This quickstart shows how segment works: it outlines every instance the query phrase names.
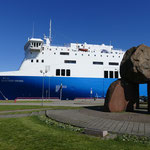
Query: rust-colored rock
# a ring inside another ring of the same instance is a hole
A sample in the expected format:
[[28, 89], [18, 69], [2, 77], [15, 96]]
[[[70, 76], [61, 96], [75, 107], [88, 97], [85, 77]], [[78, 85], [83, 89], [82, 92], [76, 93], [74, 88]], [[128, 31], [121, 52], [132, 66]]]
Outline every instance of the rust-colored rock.
[[131, 49], [127, 50], [124, 56], [120, 66], [120, 71], [121, 77], [127, 81], [128, 82], [137, 83], [139, 84], [144, 83], [148, 83], [146, 82], [150, 81], [150, 47], [146, 46], [143, 44], [136, 47], [132, 47]]
[[119, 79], [111, 84], [107, 92], [106, 99], [105, 97], [104, 111], [116, 112], [129, 111], [133, 111], [134, 105], [138, 99], [139, 97], [139, 91], [138, 84], [134, 84], [128, 83], [123, 80]]

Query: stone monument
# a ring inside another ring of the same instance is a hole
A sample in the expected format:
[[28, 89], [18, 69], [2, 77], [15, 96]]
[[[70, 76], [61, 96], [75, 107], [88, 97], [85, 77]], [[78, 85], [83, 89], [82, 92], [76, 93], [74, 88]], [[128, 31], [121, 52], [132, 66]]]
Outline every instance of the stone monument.
[[[147, 46], [143, 44], [136, 47], [133, 47], [126, 51], [126, 53], [125, 53], [120, 66], [120, 71], [121, 79], [118, 80], [112, 83], [108, 89], [107, 94], [105, 99], [104, 110], [105, 111], [115, 112], [128, 111], [132, 111], [134, 110], [134, 106], [137, 101], [138, 104], [139, 98], [139, 84], [148, 83], [150, 88], [150, 47]], [[149, 105], [149, 111], [150, 109], [150, 103]]]

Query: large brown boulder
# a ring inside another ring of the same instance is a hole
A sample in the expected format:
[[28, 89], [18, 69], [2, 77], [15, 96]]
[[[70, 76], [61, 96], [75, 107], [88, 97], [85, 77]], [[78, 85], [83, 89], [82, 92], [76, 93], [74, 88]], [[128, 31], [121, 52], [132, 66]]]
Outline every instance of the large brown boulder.
[[104, 111], [115, 112], [129, 111], [133, 111], [134, 109], [134, 105], [137, 101], [139, 98], [139, 88], [138, 84], [134, 84], [128, 83], [123, 80], [120, 79], [112, 83], [108, 89], [105, 100], [104, 109]]
[[146, 82], [150, 81], [150, 47], [146, 46], [143, 44], [136, 47], [132, 47], [131, 49], [127, 50], [122, 60], [120, 67], [120, 73], [122, 78], [129, 82], [141, 84], [142, 83], [148, 83]]

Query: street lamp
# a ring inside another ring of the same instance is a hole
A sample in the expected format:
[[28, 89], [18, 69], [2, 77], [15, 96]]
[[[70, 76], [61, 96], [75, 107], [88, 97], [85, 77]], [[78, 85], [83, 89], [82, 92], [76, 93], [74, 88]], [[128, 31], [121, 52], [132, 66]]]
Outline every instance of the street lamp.
[[43, 105], [44, 93], [44, 75], [49, 71], [45, 70], [46, 71], [40, 70], [40, 73], [44, 74], [43, 75], [42, 90], [42, 107]]

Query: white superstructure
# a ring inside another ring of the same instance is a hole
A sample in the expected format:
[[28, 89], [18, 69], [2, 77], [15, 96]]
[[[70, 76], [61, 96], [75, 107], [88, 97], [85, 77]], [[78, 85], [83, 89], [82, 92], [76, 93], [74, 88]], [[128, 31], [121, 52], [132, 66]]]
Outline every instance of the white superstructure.
[[[48, 70], [47, 75], [48, 76], [59, 76], [59, 72], [58, 70], [60, 69], [60, 76], [68, 76], [66, 72], [66, 70], [70, 70], [70, 72], [69, 76], [74, 77], [83, 77], [100, 78], [104, 78], [104, 71], [113, 71], [113, 77], [109, 74], [108, 77], [115, 78], [115, 72], [119, 72], [119, 68], [120, 62], [122, 59], [124, 52], [121, 50], [115, 50], [114, 51], [113, 46], [103, 44], [101, 45], [96, 45], [84, 43], [83, 44], [75, 43], [71, 43], [70, 45], [66, 46], [54, 46], [50, 45], [50, 43], [49, 38], [46, 38], [46, 42], [44, 45], [44, 41], [41, 39], [30, 38], [24, 47], [25, 53], [25, 58], [19, 70], [20, 72], [24, 72], [26, 76], [27, 74], [32, 75], [41, 76], [40, 70]], [[61, 72], [62, 69], [65, 69], [65, 73]]]

